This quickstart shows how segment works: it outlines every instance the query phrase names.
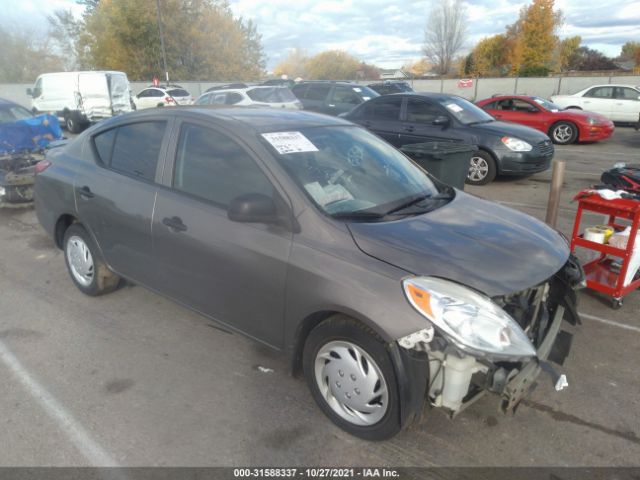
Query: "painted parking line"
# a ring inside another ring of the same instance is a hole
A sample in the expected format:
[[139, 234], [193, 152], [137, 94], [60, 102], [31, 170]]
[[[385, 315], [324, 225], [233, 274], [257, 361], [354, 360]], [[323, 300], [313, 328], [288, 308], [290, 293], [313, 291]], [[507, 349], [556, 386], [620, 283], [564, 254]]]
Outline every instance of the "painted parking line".
[[94, 466], [107, 467], [114, 467], [118, 466], [114, 459], [99, 445], [73, 416], [63, 407], [61, 403], [46, 390], [38, 381], [34, 379], [8, 347], [0, 339], [0, 361], [10, 370], [13, 375], [47, 414], [57, 424], [83, 456]]
[[580, 317], [593, 321], [612, 326], [627, 330], [637, 332], [635, 333], [640, 333], [640, 327], [605, 319], [599, 317], [584, 313], [580, 313]]

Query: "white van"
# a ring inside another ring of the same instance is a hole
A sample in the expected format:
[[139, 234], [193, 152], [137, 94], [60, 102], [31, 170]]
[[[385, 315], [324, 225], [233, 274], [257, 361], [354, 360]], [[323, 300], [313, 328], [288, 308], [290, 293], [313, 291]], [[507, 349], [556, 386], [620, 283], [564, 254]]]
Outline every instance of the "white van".
[[40, 75], [37, 79], [33, 89], [27, 89], [27, 94], [32, 97], [32, 108], [35, 113], [49, 113], [57, 115], [71, 133], [77, 133], [93, 122], [119, 114], [132, 111], [129, 81], [125, 73], [114, 71], [77, 71], [73, 72], [48, 73]]

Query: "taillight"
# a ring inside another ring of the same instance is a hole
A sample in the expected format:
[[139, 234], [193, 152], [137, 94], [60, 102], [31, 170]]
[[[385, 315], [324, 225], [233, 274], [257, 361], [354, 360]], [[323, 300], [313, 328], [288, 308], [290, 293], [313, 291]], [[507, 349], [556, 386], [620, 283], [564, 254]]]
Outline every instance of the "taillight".
[[167, 103], [171, 103], [176, 101], [173, 98], [169, 97], [165, 97], [165, 102]]
[[42, 160], [35, 165], [34, 170], [34, 174], [38, 174], [42, 172], [48, 168], [48, 167], [52, 165], [50, 161], [45, 159], [46, 160]]

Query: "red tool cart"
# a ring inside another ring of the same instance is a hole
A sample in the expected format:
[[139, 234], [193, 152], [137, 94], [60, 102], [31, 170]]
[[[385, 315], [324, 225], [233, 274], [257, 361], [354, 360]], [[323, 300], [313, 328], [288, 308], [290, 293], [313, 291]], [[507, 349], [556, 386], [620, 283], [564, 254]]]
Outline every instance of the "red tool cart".
[[[633, 251], [637, 233], [640, 223], [640, 201], [628, 199], [605, 200], [596, 194], [585, 196], [586, 192], [582, 192], [575, 197], [579, 202], [571, 240], [571, 251], [575, 251], [576, 247], [581, 247], [599, 252], [599, 257], [583, 265], [587, 282], [587, 288], [603, 293], [612, 297], [612, 306], [615, 310], [623, 305], [623, 296], [640, 287], [640, 277], [633, 280], [625, 287], [624, 281]], [[599, 213], [608, 216], [608, 225], [618, 231], [624, 230], [628, 226], [617, 222], [620, 218], [631, 221], [631, 231], [625, 249], [617, 248], [611, 245], [599, 243], [587, 240], [580, 231], [580, 227], [583, 211]], [[621, 261], [615, 262], [616, 256]]]

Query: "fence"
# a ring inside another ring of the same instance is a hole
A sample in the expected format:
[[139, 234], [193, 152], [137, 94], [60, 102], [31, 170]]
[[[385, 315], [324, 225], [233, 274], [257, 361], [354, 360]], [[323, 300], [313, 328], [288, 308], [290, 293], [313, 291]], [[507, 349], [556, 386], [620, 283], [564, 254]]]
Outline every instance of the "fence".
[[[547, 98], [555, 94], [569, 94], [577, 92], [593, 85], [615, 83], [634, 85], [640, 85], [640, 75], [626, 76], [587, 76], [583, 77], [573, 76], [543, 77], [538, 78], [534, 77], [482, 78], [474, 79], [470, 87], [459, 87], [459, 79], [441, 79], [409, 80], [415, 90], [419, 92], [439, 92], [459, 95], [473, 101], [489, 97], [495, 94], [519, 94], [534, 95]], [[25, 90], [33, 84], [0, 84], [0, 97], [16, 102], [30, 108], [31, 102]], [[178, 82], [192, 94], [195, 98], [212, 86], [230, 82], [190, 82]], [[131, 82], [131, 90], [136, 93], [148, 86], [149, 82]], [[360, 81], [359, 83], [371, 83], [371, 81]]]

